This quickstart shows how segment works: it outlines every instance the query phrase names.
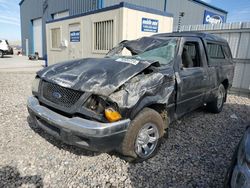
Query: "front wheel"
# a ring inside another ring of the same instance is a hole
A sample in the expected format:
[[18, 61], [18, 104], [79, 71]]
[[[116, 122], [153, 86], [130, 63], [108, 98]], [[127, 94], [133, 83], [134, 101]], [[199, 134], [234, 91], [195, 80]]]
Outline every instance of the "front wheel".
[[208, 110], [212, 112], [213, 113], [220, 113], [222, 111], [226, 96], [226, 90], [224, 86], [225, 85], [220, 84], [218, 88], [217, 95], [216, 99], [213, 101], [207, 104], [207, 106]]
[[128, 161], [142, 162], [143, 161], [148, 159], [152, 157], [156, 154], [162, 138], [164, 133], [164, 125], [163, 120], [159, 113], [152, 109], [146, 108], [139, 113], [131, 123], [130, 127], [129, 127], [122, 144], [121, 151], [122, 154], [128, 157], [124, 159], [129, 159]]
[[0, 58], [3, 58], [4, 54], [3, 55], [3, 51], [0, 50]]

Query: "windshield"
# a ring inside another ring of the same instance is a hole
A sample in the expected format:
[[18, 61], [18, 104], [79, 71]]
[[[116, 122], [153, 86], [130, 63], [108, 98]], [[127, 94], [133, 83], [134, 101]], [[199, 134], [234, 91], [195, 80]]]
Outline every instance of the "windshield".
[[114, 58], [125, 57], [129, 59], [148, 60], [156, 61], [164, 65], [164, 64], [168, 64], [174, 59], [176, 52], [177, 40], [176, 38], [166, 39], [167, 38], [162, 39], [158, 39], [147, 37], [146, 37], [133, 41], [128, 41], [122, 42], [116, 47], [111, 50], [107, 55], [107, 57]]

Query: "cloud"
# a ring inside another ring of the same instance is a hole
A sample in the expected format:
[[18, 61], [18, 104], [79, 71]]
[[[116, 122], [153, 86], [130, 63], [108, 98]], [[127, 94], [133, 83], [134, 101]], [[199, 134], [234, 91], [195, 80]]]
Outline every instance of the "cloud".
[[17, 2], [17, 0], [16, 1], [4, 0], [0, 0], [0, 22], [3, 23], [7, 24], [18, 25], [20, 26], [20, 19], [19, 6]]
[[212, 3], [212, 0], [201, 0], [204, 2], [209, 4]]
[[0, 23], [2, 23], [14, 25], [20, 26], [20, 20], [17, 18], [13, 17], [9, 17], [2, 15], [0, 15]]
[[8, 5], [5, 4], [0, 2], [0, 10], [3, 11], [8, 10]]
[[11, 17], [3, 15], [0, 14], [0, 21], [1, 19], [5, 20], [9, 20], [13, 21], [18, 22], [20, 21], [18, 16], [18, 18], [16, 17]]
[[0, 23], [6, 24], [17, 25], [15, 26], [20, 26], [20, 23], [15, 22], [10, 20], [0, 20]]
[[20, 38], [20, 16], [19, 1], [21, 0], [0, 0], [0, 24], [1, 28], [0, 32], [0, 36], [3, 37], [10, 39], [15, 38], [15, 39]]

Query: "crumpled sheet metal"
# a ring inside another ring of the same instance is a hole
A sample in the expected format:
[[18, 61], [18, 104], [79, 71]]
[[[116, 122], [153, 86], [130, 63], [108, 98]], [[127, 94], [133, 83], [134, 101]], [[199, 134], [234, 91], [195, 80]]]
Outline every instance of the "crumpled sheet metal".
[[137, 104], [139, 100], [141, 100], [142, 99], [143, 100], [139, 102], [151, 103], [150, 102], [162, 104], [167, 104], [170, 97], [173, 94], [174, 90], [174, 85], [170, 80], [174, 81], [172, 80], [175, 78], [169, 78], [165, 76], [161, 73], [152, 73], [146, 75], [142, 74], [135, 77], [126, 83], [124, 85], [121, 89], [116, 92], [112, 93], [109, 97], [112, 101], [115, 101], [118, 105], [119, 106], [125, 108], [130, 108]]
[[122, 41], [118, 46], [113, 48], [107, 55], [107, 56], [111, 56], [115, 54], [116, 54], [116, 52], [124, 48], [126, 48], [131, 51], [133, 55], [136, 55], [144, 52], [147, 51], [166, 45], [166, 43], [168, 43], [170, 39], [163, 38], [151, 36], [152, 37], [144, 37], [134, 40], [126, 41]]
[[37, 73], [39, 77], [45, 80], [59, 85], [65, 87], [80, 91], [93, 93], [99, 95], [108, 96], [133, 77], [154, 63], [153, 61], [145, 61], [133, 60], [129, 61], [121, 58], [117, 59], [107, 58], [99, 58], [101, 59], [93, 58], [84, 59], [67, 62], [53, 65], [42, 70]]
[[143, 37], [139, 39], [131, 41], [124, 41], [108, 54], [112, 58], [90, 58], [71, 61], [53, 65], [42, 70], [37, 73], [42, 79], [59, 85], [64, 87], [91, 93], [107, 97], [118, 104], [121, 108], [130, 108], [139, 103], [140, 102], [150, 103], [150, 102], [166, 104], [174, 91], [174, 83], [169, 83], [174, 80], [173, 68], [169, 67], [171, 77], [157, 71], [149, 73], [144, 72], [147, 68], [158, 65], [156, 61], [148, 61], [116, 56], [112, 56], [125, 47], [130, 50], [133, 54], [137, 54], [159, 47], [166, 45], [169, 41], [164, 38], [154, 37]]

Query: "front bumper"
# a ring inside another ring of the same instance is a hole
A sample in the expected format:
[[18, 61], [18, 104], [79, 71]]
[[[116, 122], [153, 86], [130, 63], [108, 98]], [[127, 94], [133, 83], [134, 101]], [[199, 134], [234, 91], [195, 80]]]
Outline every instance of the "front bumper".
[[27, 106], [31, 117], [35, 124], [49, 134], [71, 145], [74, 145], [95, 151], [110, 151], [116, 149], [118, 149], [123, 139], [128, 127], [130, 123], [130, 119], [122, 120], [117, 122], [111, 123], [105, 123], [97, 122], [77, 117], [68, 118], [45, 107], [39, 104], [38, 98], [33, 97], [29, 97]]

